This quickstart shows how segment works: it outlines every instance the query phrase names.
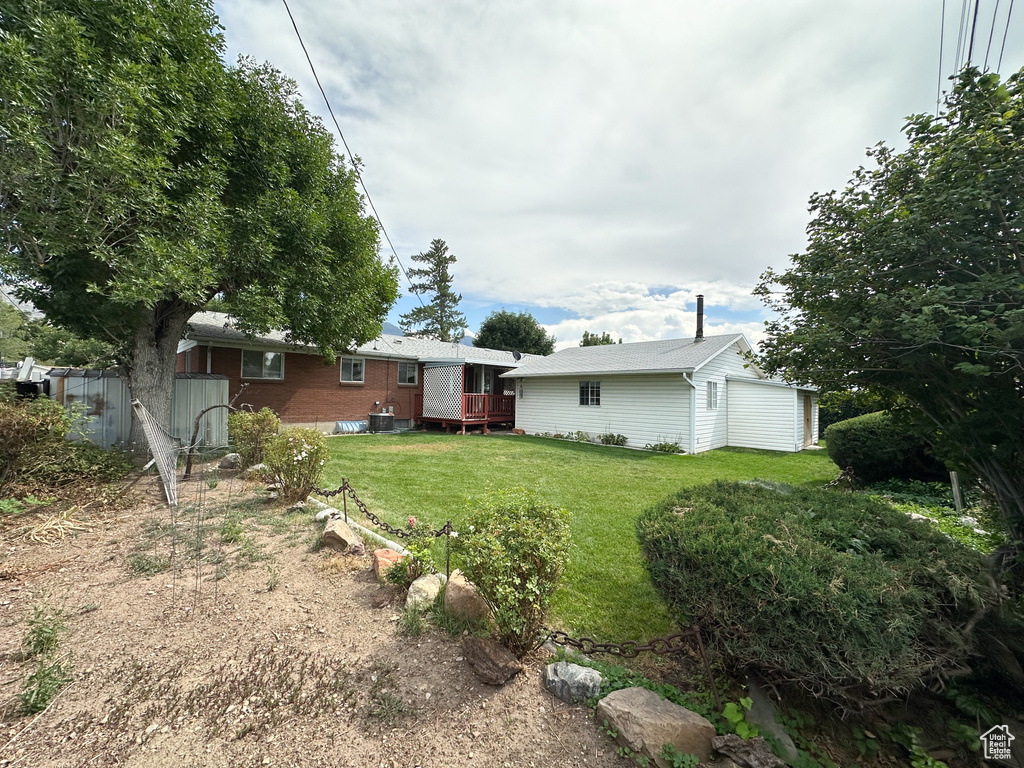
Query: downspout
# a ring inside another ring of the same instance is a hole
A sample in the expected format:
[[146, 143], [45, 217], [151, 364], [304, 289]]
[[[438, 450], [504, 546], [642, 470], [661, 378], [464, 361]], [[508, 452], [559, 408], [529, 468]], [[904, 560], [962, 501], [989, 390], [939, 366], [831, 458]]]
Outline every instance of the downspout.
[[689, 384], [691, 388], [689, 400], [690, 411], [689, 432], [689, 454], [695, 454], [696, 430], [696, 387], [694, 382], [692, 373], [688, 374], [684, 372], [682, 375], [685, 381]]

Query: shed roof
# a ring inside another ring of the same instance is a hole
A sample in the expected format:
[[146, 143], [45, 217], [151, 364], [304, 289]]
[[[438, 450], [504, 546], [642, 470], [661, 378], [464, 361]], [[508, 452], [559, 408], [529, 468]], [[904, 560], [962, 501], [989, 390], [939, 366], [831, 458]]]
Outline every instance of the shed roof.
[[514, 371], [503, 375], [509, 377], [527, 377], [643, 373], [688, 372], [696, 370], [736, 343], [742, 352], [750, 351], [750, 345], [741, 333], [718, 336], [709, 336], [699, 342], [692, 339], [678, 339], [566, 348], [546, 357], [534, 357]]
[[[348, 352], [368, 357], [396, 357], [425, 362], [475, 363], [515, 367], [539, 356], [523, 354], [518, 362], [512, 352], [475, 347], [423, 338], [382, 334], [375, 339]], [[191, 340], [241, 346], [289, 347], [298, 350], [309, 350], [308, 346], [290, 341], [286, 331], [272, 331], [268, 333], [250, 336], [236, 328], [232, 318], [229, 314], [217, 312], [203, 312], [195, 315], [189, 322], [187, 338]]]

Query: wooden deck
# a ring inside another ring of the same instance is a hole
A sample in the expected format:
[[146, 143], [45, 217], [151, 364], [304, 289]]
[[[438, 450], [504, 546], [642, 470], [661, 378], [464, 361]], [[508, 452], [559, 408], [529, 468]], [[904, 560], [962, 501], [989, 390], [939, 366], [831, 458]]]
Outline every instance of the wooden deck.
[[423, 397], [420, 393], [415, 396], [414, 417], [420, 423], [437, 423], [445, 427], [449, 432], [452, 426], [459, 426], [459, 432], [464, 434], [467, 427], [482, 426], [485, 434], [491, 424], [514, 424], [515, 395], [496, 395], [463, 393], [460, 414], [456, 417], [454, 413], [424, 412]]

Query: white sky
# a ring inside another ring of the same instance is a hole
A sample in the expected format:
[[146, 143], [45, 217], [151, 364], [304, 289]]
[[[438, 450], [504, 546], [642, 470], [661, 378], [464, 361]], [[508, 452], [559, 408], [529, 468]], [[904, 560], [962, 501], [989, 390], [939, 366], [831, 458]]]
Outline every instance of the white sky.
[[[749, 292], [767, 266], [784, 267], [789, 254], [804, 248], [809, 195], [842, 187], [878, 140], [898, 145], [905, 115], [935, 110], [942, 3], [937, 0], [775, 0], [657, 1], [563, 0], [492, 2], [353, 0], [290, 0], [292, 10], [350, 147], [364, 162], [363, 178], [404, 265], [439, 236], [458, 259], [453, 272], [473, 331], [491, 310], [531, 311], [558, 339], [559, 347], [577, 343], [584, 329], [633, 341], [693, 335], [695, 294], [706, 294], [707, 334], [741, 331], [757, 342], [766, 313]], [[221, 0], [217, 5], [230, 51], [268, 61], [299, 82], [307, 106], [317, 114], [328, 115], [280, 0]], [[1001, 71], [1008, 74], [1024, 65], [1024, 10], [1018, 9], [1010, 24]], [[995, 0], [981, 0], [973, 59], [982, 64], [993, 24]], [[953, 70], [961, 3], [946, 10], [943, 77]], [[1002, 2], [996, 20], [988, 67], [995, 70], [1009, 3]], [[393, 322], [417, 300], [406, 295], [391, 316]]]

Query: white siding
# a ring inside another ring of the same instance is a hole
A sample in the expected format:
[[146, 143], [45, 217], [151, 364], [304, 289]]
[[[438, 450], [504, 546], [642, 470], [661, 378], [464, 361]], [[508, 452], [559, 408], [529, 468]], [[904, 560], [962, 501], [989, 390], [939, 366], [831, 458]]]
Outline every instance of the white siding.
[[[522, 380], [522, 397], [516, 399], [516, 427], [524, 430], [527, 434], [586, 432], [593, 438], [600, 434], [609, 432], [626, 435], [630, 447], [642, 447], [647, 443], [678, 442], [685, 450], [689, 439], [689, 385], [680, 374], [619, 375], [595, 377], [530, 377]], [[601, 384], [601, 406], [579, 406], [579, 380], [599, 380]]]
[[[696, 452], [701, 452], [730, 445], [729, 434], [730, 396], [725, 377], [755, 377], [744, 366], [744, 361], [736, 344], [733, 344], [694, 373], [694, 382], [696, 390]], [[717, 409], [708, 411], [707, 394], [709, 381], [717, 382], [718, 398]]]
[[802, 404], [795, 389], [760, 384], [731, 379], [728, 383], [730, 409], [728, 416], [728, 445], [733, 446], [793, 452], [802, 449], [803, 435], [803, 417]]

